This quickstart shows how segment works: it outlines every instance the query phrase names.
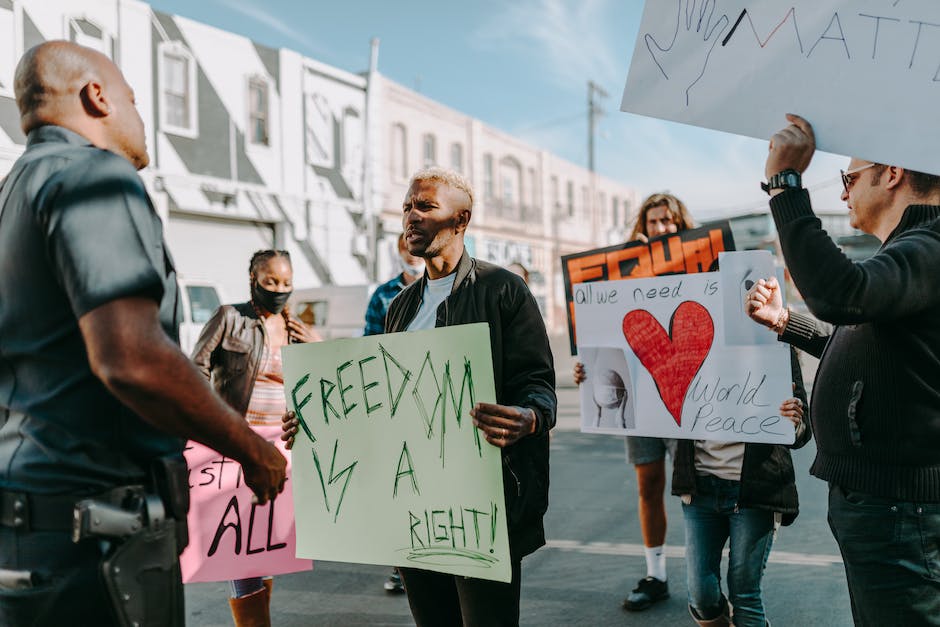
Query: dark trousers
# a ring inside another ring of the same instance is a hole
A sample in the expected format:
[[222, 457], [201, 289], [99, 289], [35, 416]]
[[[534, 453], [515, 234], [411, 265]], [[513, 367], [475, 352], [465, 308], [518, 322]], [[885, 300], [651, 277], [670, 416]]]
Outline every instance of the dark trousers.
[[100, 625], [107, 626], [115, 624], [105, 588], [100, 578], [98, 570], [101, 554], [98, 543], [86, 541], [75, 545], [66, 532], [25, 532], [0, 526], [0, 568], [4, 571], [24, 571], [33, 573], [33, 582], [15, 590], [0, 584], [0, 625], [21, 626]]
[[458, 576], [411, 568], [399, 568], [412, 613], [418, 627], [453, 627], [463, 625], [467, 627], [514, 627], [519, 625], [521, 564], [517, 561], [512, 564], [512, 581], [508, 583]]
[[849, 490], [830, 484], [829, 497], [829, 524], [843, 556], [855, 624], [861, 626], [903, 625], [907, 627], [926, 626], [940, 626], [940, 503], [926, 504], [900, 501]]
[[[0, 625], [7, 627], [60, 627], [66, 625], [78, 627], [108, 627], [117, 625], [99, 565], [102, 559], [100, 544], [94, 540], [84, 540], [76, 545], [67, 532], [28, 532], [0, 526]], [[152, 603], [163, 603], [163, 599], [144, 599], [147, 605], [146, 618], [141, 627], [170, 627], [183, 624], [184, 618], [181, 601], [183, 594], [178, 566], [174, 572], [156, 576], [172, 578], [161, 585], [163, 590], [175, 590], [173, 596], [180, 601], [179, 606], [168, 611], [167, 607], [150, 607]], [[18, 584], [11, 575], [18, 571], [33, 574]], [[146, 576], [154, 576], [150, 570]]]

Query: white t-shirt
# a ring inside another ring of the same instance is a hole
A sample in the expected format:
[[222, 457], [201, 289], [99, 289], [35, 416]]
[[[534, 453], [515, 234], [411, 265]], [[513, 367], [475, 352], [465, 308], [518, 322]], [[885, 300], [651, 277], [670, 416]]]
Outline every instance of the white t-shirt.
[[434, 280], [427, 280], [422, 297], [422, 303], [415, 317], [407, 328], [408, 332], [435, 328], [437, 308], [451, 293], [456, 277], [456, 271], [452, 273], [442, 278]]
[[734, 481], [740, 481], [744, 454], [745, 444], [740, 442], [724, 442], [695, 440], [695, 469], [699, 475], [712, 475], [724, 479]]

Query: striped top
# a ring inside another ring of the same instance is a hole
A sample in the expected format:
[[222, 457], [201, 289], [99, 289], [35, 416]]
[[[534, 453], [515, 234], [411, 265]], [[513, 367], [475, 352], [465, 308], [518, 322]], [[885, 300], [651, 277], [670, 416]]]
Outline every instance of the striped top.
[[252, 426], [277, 426], [281, 424], [282, 417], [286, 410], [286, 403], [284, 393], [284, 380], [281, 354], [279, 350], [271, 351], [269, 345], [265, 343], [262, 353], [261, 361], [246, 414], [246, 419]]

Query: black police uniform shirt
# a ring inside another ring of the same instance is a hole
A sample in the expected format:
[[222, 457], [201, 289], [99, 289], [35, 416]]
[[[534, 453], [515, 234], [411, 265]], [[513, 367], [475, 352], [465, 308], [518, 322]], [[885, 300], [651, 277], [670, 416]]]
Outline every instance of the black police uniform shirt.
[[124, 158], [91, 145], [84, 137], [58, 126], [44, 126], [29, 133], [26, 150], [8, 174], [0, 197], [7, 197], [0, 207], [0, 488], [46, 494], [82, 494], [145, 480], [155, 456], [182, 451], [183, 441], [156, 430], [119, 402], [92, 373], [78, 323], [80, 317], [100, 306], [124, 297], [146, 297], [158, 302], [161, 326], [177, 342], [180, 310], [175, 270], [163, 240], [162, 224], [134, 167]]

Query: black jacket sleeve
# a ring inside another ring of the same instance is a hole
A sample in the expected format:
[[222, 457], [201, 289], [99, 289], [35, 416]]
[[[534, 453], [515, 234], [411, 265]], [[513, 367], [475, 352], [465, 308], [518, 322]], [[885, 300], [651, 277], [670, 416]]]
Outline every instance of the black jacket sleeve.
[[804, 414], [802, 422], [803, 426], [802, 430], [798, 431], [795, 441], [789, 448], [796, 449], [801, 448], [811, 439], [812, 435], [811, 422], [809, 418], [809, 406], [798, 355], [792, 345], [790, 349], [791, 371], [794, 393], [794, 397], [799, 399], [802, 403], [804, 408]]
[[504, 387], [506, 391], [508, 404], [533, 408], [537, 417], [536, 434], [545, 433], [555, 426], [557, 402], [555, 391], [555, 371], [549, 341], [542, 317], [535, 299], [520, 279], [518, 284], [514, 282], [507, 283], [507, 296], [501, 300], [502, 313], [503, 359]]
[[811, 316], [792, 311], [783, 333], [779, 336], [779, 340], [804, 351], [815, 357], [820, 358], [832, 333], [832, 326], [824, 322], [815, 319]]
[[513, 405], [532, 408], [535, 412], [537, 421], [535, 434], [545, 433], [554, 427], [557, 404], [555, 393], [555, 368], [542, 314], [532, 294], [519, 280], [520, 284], [508, 283], [508, 298], [503, 299], [503, 371], [506, 377], [505, 384]]
[[860, 262], [854, 262], [845, 255], [822, 228], [820, 220], [813, 214], [808, 192], [804, 190], [788, 190], [772, 198], [770, 204], [788, 268], [795, 283], [813, 314], [821, 320], [835, 324], [854, 324], [884, 320], [895, 320], [920, 313], [940, 305], [940, 291], [937, 287], [936, 257], [933, 253], [940, 244], [940, 233], [928, 228], [911, 229], [889, 240], [875, 256]]

